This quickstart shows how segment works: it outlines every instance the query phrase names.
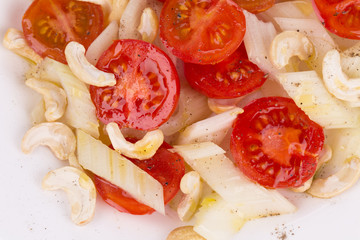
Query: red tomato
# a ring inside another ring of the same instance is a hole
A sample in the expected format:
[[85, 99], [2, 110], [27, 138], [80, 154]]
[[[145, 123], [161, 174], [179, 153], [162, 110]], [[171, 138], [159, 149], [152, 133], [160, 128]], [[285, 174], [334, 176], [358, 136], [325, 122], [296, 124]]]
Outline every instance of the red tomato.
[[244, 15], [242, 11], [235, 3], [230, 0], [206, 0], [202, 1], [182, 0], [167, 0], [164, 5], [160, 17], [160, 36], [165, 46], [171, 50], [174, 55], [186, 62], [201, 64], [213, 64], [221, 61], [233, 53], [240, 45], [243, 39], [245, 32], [246, 25]]
[[312, 0], [313, 6], [320, 20], [328, 30], [342, 37], [347, 38], [356, 39], [360, 39], [360, 2], [356, 0]]
[[263, 73], [257, 66], [257, 65], [251, 62], [247, 59], [246, 50], [244, 54], [242, 49], [239, 48], [236, 52], [221, 62], [214, 65], [201, 65], [190, 63], [185, 63], [184, 70], [186, 78], [192, 87], [203, 94], [211, 98], [226, 99], [239, 97], [248, 94], [261, 86], [267, 78], [267, 74]]
[[240, 7], [250, 12], [255, 14], [258, 13], [265, 11], [270, 8], [275, 4], [275, 0], [234, 0]]
[[126, 127], [144, 130], [150, 130], [155, 129], [168, 120], [175, 109], [178, 101], [180, 88], [178, 76], [175, 67], [169, 57], [159, 49], [153, 45], [143, 41], [127, 39], [115, 41], [105, 53], [100, 58], [97, 64], [98, 68], [106, 72], [114, 73], [117, 80], [116, 86], [106, 87], [100, 87], [90, 86], [90, 93], [96, 108], [98, 118], [105, 124], [112, 122], [116, 122], [121, 128]]
[[[172, 147], [164, 142], [163, 144], [152, 158], [147, 160], [143, 160], [129, 159], [136, 165], [148, 173], [162, 184], [164, 189], [164, 203], [166, 204], [178, 193], [181, 179], [185, 172], [185, 167], [184, 160], [177, 154], [167, 150]], [[137, 215], [152, 214], [155, 210], [145, 205], [140, 203], [131, 197], [127, 192], [105, 180], [95, 175], [93, 177], [94, 183], [99, 194], [108, 204], [120, 211]]]
[[234, 123], [234, 127], [231, 138], [231, 151], [235, 161], [242, 172], [251, 179], [266, 187], [273, 188], [278, 188], [297, 187], [301, 186], [314, 175], [316, 168], [319, 154], [322, 149], [324, 141], [324, 136], [323, 129], [316, 123], [310, 120], [308, 116], [299, 108], [296, 105], [292, 99], [280, 97], [267, 97], [258, 99], [252, 102], [244, 108], [244, 113], [239, 115]]
[[30, 6], [25, 13], [22, 20], [22, 25], [24, 34], [26, 41], [31, 48], [42, 57], [49, 57], [66, 64], [64, 50], [68, 42], [75, 41], [83, 44], [86, 49], [92, 42], [103, 30], [103, 14], [101, 6], [87, 2], [71, 0], [35, 0]]

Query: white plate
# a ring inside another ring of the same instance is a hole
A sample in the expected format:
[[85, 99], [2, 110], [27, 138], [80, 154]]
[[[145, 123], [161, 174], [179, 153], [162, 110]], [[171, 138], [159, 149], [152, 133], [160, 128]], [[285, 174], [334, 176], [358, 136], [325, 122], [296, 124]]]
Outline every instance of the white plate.
[[[0, 99], [1, 109], [0, 140], [0, 181], [1, 185], [0, 206], [0, 239], [6, 240], [29, 239], [39, 240], [44, 239], [78, 239], [95, 240], [102, 239], [143, 240], [165, 240], [167, 235], [172, 229], [181, 224], [177, 219], [175, 213], [168, 209], [167, 217], [156, 213], [150, 216], [136, 216], [120, 213], [105, 204], [102, 200], [98, 199], [95, 216], [92, 222], [85, 226], [79, 227], [74, 225], [70, 219], [70, 209], [65, 195], [62, 191], [48, 192], [41, 190], [41, 179], [49, 171], [65, 164], [54, 158], [47, 148], [37, 148], [32, 155], [23, 155], [20, 149], [20, 144], [23, 134], [31, 127], [30, 112], [40, 98], [24, 85], [24, 73], [28, 67], [27, 63], [11, 52], [0, 46], [0, 74], [1, 90]], [[285, 239], [289, 240], [322, 239], [332, 240], [345, 239], [360, 239], [360, 185], [358, 184], [339, 197], [328, 200], [321, 200], [308, 197], [292, 196], [291, 200], [300, 208], [296, 214], [255, 220], [246, 224], [235, 239], [262, 240], [274, 240]], [[2, 39], [8, 27], [14, 27], [19, 29], [22, 16], [31, 0], [1, 0], [0, 5], [0, 33]]]

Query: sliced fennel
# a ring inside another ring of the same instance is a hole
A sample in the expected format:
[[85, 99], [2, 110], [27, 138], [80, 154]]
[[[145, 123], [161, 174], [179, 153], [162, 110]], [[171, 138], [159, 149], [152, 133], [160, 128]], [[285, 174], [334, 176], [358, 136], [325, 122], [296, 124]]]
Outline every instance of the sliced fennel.
[[215, 144], [211, 142], [204, 142], [200, 143], [182, 145], [178, 145], [174, 146], [175, 150], [171, 150], [180, 153], [184, 158], [189, 159], [193, 158], [195, 159], [199, 159], [206, 158], [218, 155], [225, 154], [225, 152], [222, 148]]
[[195, 123], [189, 126], [182, 132], [180, 134], [177, 141], [177, 144], [187, 144], [199, 142], [209, 142], [207, 141], [213, 142], [217, 144], [220, 144], [231, 127], [238, 114], [241, 114], [244, 110], [240, 108], [235, 108], [228, 111], [214, 116], [201, 121]]
[[315, 71], [303, 71], [305, 72], [281, 73], [278, 77], [280, 82], [290, 96], [301, 109], [313, 120], [325, 128], [352, 128], [360, 126], [360, 109], [350, 107], [341, 101], [332, 96], [326, 89], [321, 79]]
[[[213, 143], [209, 142], [205, 142], [203, 143], [190, 145], [174, 146], [175, 149], [194, 170], [198, 172], [211, 188], [217, 192], [223, 199], [234, 206], [239, 211], [243, 213], [245, 218], [249, 219], [277, 214], [282, 214], [294, 212], [297, 208], [292, 204], [278, 192], [274, 190], [268, 190], [261, 186], [247, 179], [233, 163], [232, 161], [223, 154], [221, 154], [220, 147]], [[218, 149], [216, 154], [210, 154], [211, 148]], [[197, 154], [197, 151], [201, 151], [203, 154]], [[203, 153], [209, 152], [207, 155]]]
[[259, 66], [263, 71], [269, 74], [271, 78], [276, 78], [276, 74], [282, 71], [275, 68], [270, 60], [269, 53], [270, 46], [272, 41], [275, 37], [277, 33], [274, 25], [270, 22], [266, 23], [258, 19], [256, 15], [250, 13], [244, 10], [244, 12], [246, 19], [246, 33], [244, 37], [244, 42], [247, 52], [249, 60], [253, 62]]
[[160, 213], [165, 214], [163, 191], [162, 185], [150, 175], [138, 167], [130, 161], [105, 145], [100, 141], [95, 139], [81, 130], [77, 129], [77, 150], [78, 160], [82, 167], [91, 171], [97, 175], [120, 187], [127, 192], [138, 201], [153, 208]]
[[160, 128], [163, 132], [165, 136], [170, 136], [183, 129], [189, 125], [197, 121], [204, 119], [210, 115], [211, 111], [208, 106], [207, 97], [199, 93], [186, 84], [182, 84], [180, 92], [180, 96], [177, 110], [170, 118], [167, 122], [160, 126]]
[[311, 1], [297, 0], [295, 1], [289, 1], [277, 3], [271, 7], [271, 8], [266, 11], [259, 14], [260, 18], [263, 18], [264, 20], [271, 21], [276, 17], [293, 18], [301, 18], [316, 19], [316, 16], [313, 10], [312, 6]]
[[79, 128], [95, 137], [99, 137], [99, 124], [95, 112], [95, 107], [92, 102], [88, 88], [86, 84], [82, 82], [74, 76], [68, 66], [46, 57], [39, 67], [40, 68], [34, 77], [40, 79], [48, 80], [61, 85], [66, 92], [68, 104], [64, 115], [61, 121], [75, 128]]
[[230, 239], [239, 231], [246, 221], [242, 213], [235, 208], [230, 204], [219, 196], [219, 195], [215, 193], [206, 197], [202, 202], [199, 211], [195, 216], [196, 219], [194, 227], [194, 231], [201, 235], [208, 240], [225, 240]]
[[100, 57], [105, 51], [113, 42], [115, 40], [118, 38], [118, 34], [119, 28], [118, 24], [115, 20], [109, 23], [109, 24], [103, 31], [91, 44], [88, 48], [86, 52], [86, 57], [89, 62], [93, 65], [95, 66], [97, 62]]

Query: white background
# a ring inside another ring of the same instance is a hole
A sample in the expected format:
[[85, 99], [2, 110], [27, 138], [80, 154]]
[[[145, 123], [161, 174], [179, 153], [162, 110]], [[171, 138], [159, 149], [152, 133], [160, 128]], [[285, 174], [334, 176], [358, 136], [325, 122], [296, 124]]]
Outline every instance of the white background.
[[[37, 148], [32, 155], [24, 155], [20, 149], [21, 138], [31, 126], [30, 115], [31, 110], [39, 100], [39, 96], [24, 85], [24, 73], [28, 67], [26, 62], [0, 45], [0, 103], [1, 107], [0, 118], [0, 187], [0, 239], [6, 240], [25, 239], [30, 240], [55, 239], [82, 239], [93, 240], [97, 239], [148, 240], [165, 240], [167, 235], [172, 229], [182, 224], [177, 220], [175, 213], [167, 208], [167, 217], [156, 213], [150, 216], [136, 216], [120, 213], [108, 206], [98, 197], [96, 212], [93, 221], [87, 225], [82, 227], [75, 226], [70, 219], [70, 209], [65, 195], [62, 191], [48, 192], [41, 190], [41, 179], [49, 171], [66, 164], [54, 158], [49, 150], [45, 148]], [[345, 239], [360, 239], [360, 187], [359, 183], [339, 197], [328, 200], [321, 200], [310, 197], [291, 196], [291, 200], [300, 209], [296, 214], [255, 220], [246, 224], [235, 239], [258, 240], [278, 240], [285, 234], [287, 240], [322, 239], [332, 240]], [[8, 27], [14, 27], [20, 29], [21, 18], [31, 0], [1, 0], [0, 5], [0, 35], [2, 39]]]

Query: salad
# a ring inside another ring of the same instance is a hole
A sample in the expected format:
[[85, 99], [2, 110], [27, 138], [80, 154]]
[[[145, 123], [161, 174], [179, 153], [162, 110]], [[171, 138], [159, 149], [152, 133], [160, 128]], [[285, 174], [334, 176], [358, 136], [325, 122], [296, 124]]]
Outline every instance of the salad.
[[[278, 3], [266, 11], [252, 9], [255, 15], [246, 11], [240, 12], [234, 2], [220, 1], [213, 4], [220, 9], [209, 13], [221, 27], [209, 30], [205, 28], [189, 33], [183, 22], [189, 7], [170, 0], [163, 7], [160, 2], [142, 3], [131, 1], [123, 6], [102, 2], [103, 6], [86, 2], [54, 1], [55, 7], [47, 9], [48, 1], [35, 1], [32, 6], [39, 4], [42, 8], [28, 8], [23, 19], [23, 32], [10, 28], [4, 39], [4, 46], [31, 61], [30, 67], [26, 74], [26, 85], [44, 96], [33, 112], [35, 126], [25, 134], [22, 144], [23, 153], [31, 152], [36, 145], [49, 145], [58, 159], [69, 160], [70, 167], [63, 167], [50, 171], [43, 181], [43, 188], [50, 190], [61, 188], [69, 193], [72, 220], [78, 224], [85, 224], [92, 219], [96, 200], [95, 187], [103, 199], [119, 210], [139, 214], [149, 213], [156, 209], [160, 214], [165, 212], [163, 203], [171, 200], [177, 192], [181, 181], [183, 196], [179, 201], [173, 200], [171, 204], [182, 220], [187, 221], [194, 215], [194, 230], [208, 239], [230, 238], [249, 220], [263, 216], [291, 213], [296, 210], [295, 205], [274, 188], [290, 188], [294, 191], [306, 191], [315, 197], [330, 198], [346, 190], [355, 183], [359, 175], [357, 148], [358, 115], [356, 79], [357, 42], [336, 37], [325, 30], [323, 25], [339, 35], [351, 38], [332, 25], [327, 11], [318, 7], [318, 14], [323, 24], [319, 22], [310, 3], [305, 1]], [[41, 14], [56, 9], [64, 13], [71, 9], [64, 20], [66, 24], [76, 18], [81, 25], [66, 36], [51, 32], [55, 23], [41, 22]], [[217, 73], [231, 69], [230, 79], [244, 77], [252, 80], [252, 85], [240, 85], [222, 92], [224, 79]], [[214, 42], [198, 46], [189, 40], [188, 35], [203, 36], [206, 31]], [[165, 169], [156, 170], [157, 163], [149, 163], [149, 157], [154, 161], [165, 159], [172, 163]], [[215, 74], [219, 85], [210, 91], [212, 84], [206, 87], [202, 75], [209, 79]], [[128, 194], [146, 205], [142, 212], [137, 202], [131, 208]], [[205, 9], [213, 9], [206, 4], [195, 6], [198, 15]], [[139, 76], [151, 83], [149, 88], [144, 86], [143, 80], [129, 81]], [[226, 45], [221, 53], [211, 49], [215, 45]], [[49, 38], [39, 43], [33, 32]], [[226, 10], [230, 15], [218, 18], [219, 10]], [[116, 7], [124, 10], [121, 16], [113, 13]], [[125, 206], [115, 202], [125, 196]], [[213, 216], [220, 218], [224, 224], [217, 224]], [[128, 192], [117, 195], [111, 189]], [[250, 156], [262, 159], [255, 164]], [[342, 15], [352, 11], [348, 5]], [[69, 3], [65, 11], [57, 9]], [[136, 24], [133, 16], [142, 16]], [[54, 42], [61, 44], [54, 48], [49, 48]], [[147, 100], [138, 103], [138, 95]], [[167, 180], [163, 172], [172, 172]], [[119, 51], [129, 58], [119, 58]], [[179, 41], [185, 41], [188, 47], [184, 48]], [[172, 9], [181, 9], [177, 16]], [[310, 182], [317, 170], [315, 181]], [[122, 155], [109, 148], [109, 144]], [[186, 176], [184, 161], [188, 165]], [[173, 146], [163, 143], [163, 138]], [[233, 91], [236, 87], [244, 91]], [[281, 159], [274, 163], [270, 159]], [[100, 164], [98, 158], [105, 158]], [[146, 42], [153, 42], [157, 47]]]

